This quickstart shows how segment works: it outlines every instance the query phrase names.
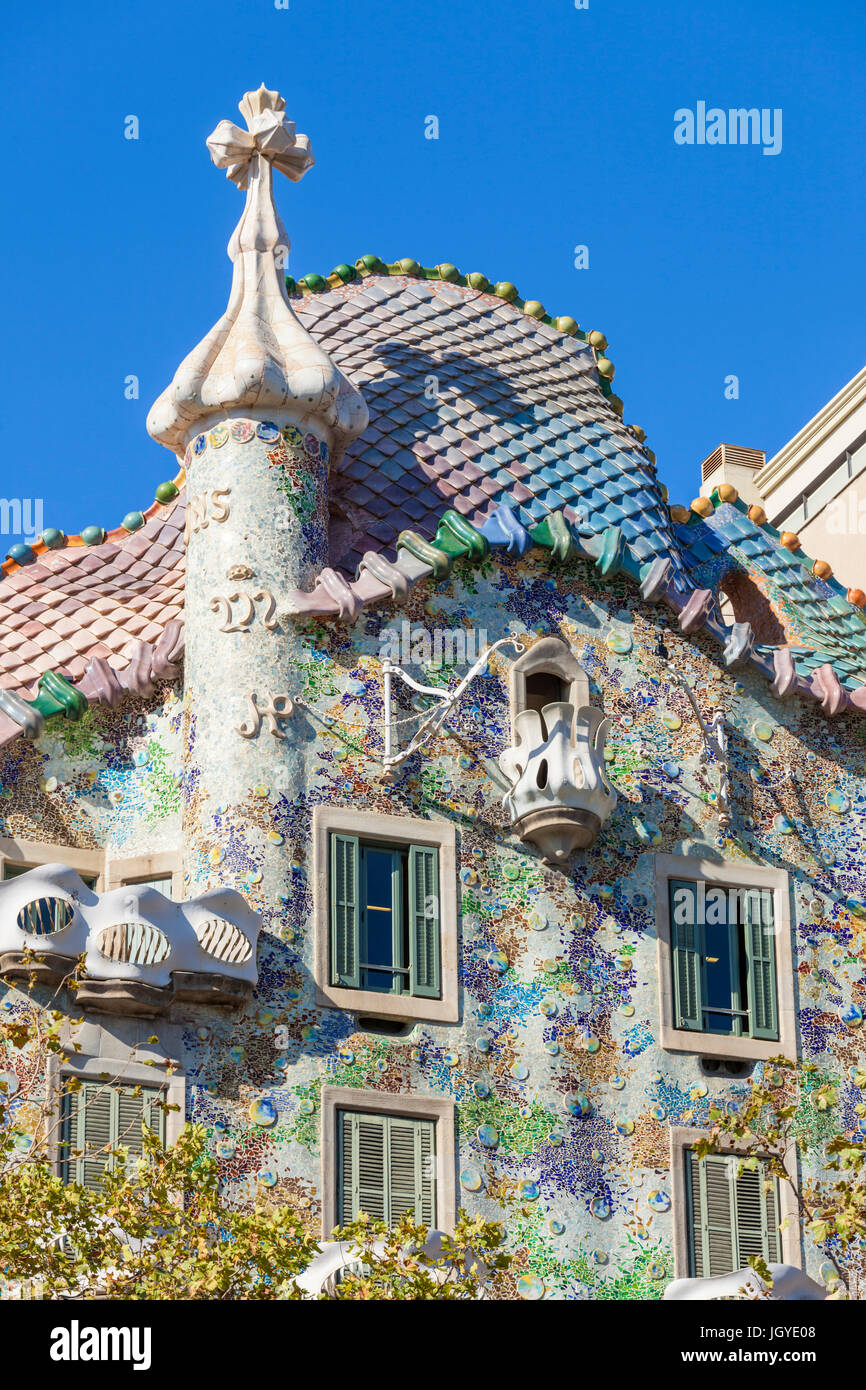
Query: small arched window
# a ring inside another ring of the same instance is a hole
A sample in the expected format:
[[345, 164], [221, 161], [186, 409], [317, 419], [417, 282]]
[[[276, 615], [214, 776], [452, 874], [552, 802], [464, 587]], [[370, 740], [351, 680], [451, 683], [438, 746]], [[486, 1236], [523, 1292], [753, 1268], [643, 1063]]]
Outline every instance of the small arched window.
[[[535, 710], [540, 715], [547, 704], [566, 702], [576, 708], [589, 703], [588, 678], [569, 647], [562, 639], [555, 637], [543, 637], [514, 662], [511, 669], [511, 694], [512, 728], [517, 714], [524, 710]], [[542, 717], [542, 726], [545, 739], [548, 734]]]

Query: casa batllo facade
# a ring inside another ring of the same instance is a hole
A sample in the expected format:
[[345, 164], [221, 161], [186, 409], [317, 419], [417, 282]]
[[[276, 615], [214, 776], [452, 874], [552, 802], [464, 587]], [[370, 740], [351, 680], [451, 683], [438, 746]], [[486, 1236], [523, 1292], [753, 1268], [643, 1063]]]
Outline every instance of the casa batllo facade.
[[[234, 272], [227, 312], [182, 362], [147, 423], [173, 459], [151, 505], [106, 531], [98, 518], [77, 537], [49, 528], [36, 545], [14, 547], [2, 568], [0, 968], [5, 1011], [58, 1004], [68, 1017], [69, 1061], [49, 1066], [33, 1051], [2, 1059], [23, 1153], [31, 1140], [32, 1105], [65, 1074], [118, 1077], [90, 1118], [71, 1098], [54, 1160], [66, 1176], [98, 1182], [97, 1138], [125, 1132], [140, 1110], [171, 1137], [184, 1117], [206, 1127], [232, 1202], [291, 1201], [321, 1236], [362, 1209], [391, 1221], [405, 1211], [446, 1230], [460, 1207], [508, 1223], [516, 1298], [659, 1299], [673, 1278], [722, 1276], [754, 1254], [820, 1276], [820, 1260], [785, 1217], [787, 1197], [718, 1157], [699, 1168], [690, 1155], [714, 1101], [736, 1098], [774, 1055], [803, 1056], [839, 1086], [844, 1125], [858, 1128], [852, 1070], [863, 1062], [865, 600], [725, 483], [690, 506], [670, 505], [642, 430], [625, 424], [604, 337], [477, 273], [363, 256], [328, 275], [285, 278], [288, 239], [273, 202], [273, 178], [300, 179], [314, 161], [277, 94], [262, 88], [242, 100], [243, 127], [223, 120], [207, 144], [247, 201], [228, 249]], [[166, 1121], [152, 1106], [166, 1056], [179, 1064], [165, 1084], [180, 1114]], [[417, 663], [445, 634], [457, 661]], [[74, 997], [59, 984], [82, 955], [85, 975]], [[800, 1132], [815, 1136], [824, 1118], [804, 1102]]]

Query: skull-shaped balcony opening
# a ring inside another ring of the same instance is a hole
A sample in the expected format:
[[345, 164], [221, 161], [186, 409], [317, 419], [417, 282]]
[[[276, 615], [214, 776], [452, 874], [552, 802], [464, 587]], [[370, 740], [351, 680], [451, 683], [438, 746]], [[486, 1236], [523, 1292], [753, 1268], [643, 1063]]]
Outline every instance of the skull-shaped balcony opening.
[[17, 926], [27, 934], [41, 937], [53, 935], [68, 927], [74, 916], [74, 906], [68, 901], [58, 898], [42, 898], [30, 902], [21, 908], [17, 916]]
[[538, 715], [546, 734], [546, 727], [543, 715], [544, 706], [569, 703], [576, 707], [589, 702], [589, 688], [587, 676], [568, 645], [559, 637], [547, 636], [538, 640], [512, 664], [510, 683], [512, 730], [515, 726], [516, 717], [524, 710], [534, 710]]
[[617, 799], [606, 777], [603, 754], [608, 721], [590, 705], [588, 678], [570, 648], [560, 638], [544, 637], [514, 663], [511, 671], [512, 745], [500, 756], [500, 765], [512, 783], [503, 801], [520, 839], [536, 844], [548, 864], [563, 865], [574, 850], [591, 845]]
[[211, 918], [195, 924], [195, 933], [201, 947], [208, 954], [221, 962], [233, 964], [243, 964], [250, 959], [252, 952], [251, 944], [240, 930], [232, 923], [220, 918]]
[[167, 937], [158, 927], [145, 921], [135, 921], [114, 924], [103, 930], [97, 938], [97, 949], [107, 960], [143, 966], [158, 964], [167, 958], [171, 948]]

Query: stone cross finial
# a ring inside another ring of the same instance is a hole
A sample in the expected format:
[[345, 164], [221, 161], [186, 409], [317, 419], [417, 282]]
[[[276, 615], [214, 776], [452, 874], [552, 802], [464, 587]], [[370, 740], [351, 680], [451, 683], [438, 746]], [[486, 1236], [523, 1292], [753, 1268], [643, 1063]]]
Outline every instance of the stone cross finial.
[[361, 395], [296, 319], [285, 289], [285, 273], [290, 242], [273, 202], [272, 169], [297, 182], [314, 163], [310, 142], [286, 119], [284, 98], [263, 86], [245, 95], [239, 105], [247, 130], [224, 119], [206, 141], [213, 161], [246, 195], [244, 210], [227, 248], [235, 269], [227, 312], [179, 366], [173, 381], [153, 406], [146, 425], [152, 437], [180, 455], [195, 433], [237, 415], [282, 422], [291, 421], [326, 438], [333, 458], [367, 426], [367, 408]]
[[284, 116], [285, 102], [278, 92], [267, 90], [263, 83], [257, 91], [246, 93], [238, 106], [247, 124], [247, 132], [227, 120], [221, 121], [206, 142], [215, 166], [226, 169], [227, 177], [243, 189], [247, 188], [255, 157], [266, 160], [293, 181], [299, 181], [315, 161], [308, 136], [296, 133], [296, 126]]

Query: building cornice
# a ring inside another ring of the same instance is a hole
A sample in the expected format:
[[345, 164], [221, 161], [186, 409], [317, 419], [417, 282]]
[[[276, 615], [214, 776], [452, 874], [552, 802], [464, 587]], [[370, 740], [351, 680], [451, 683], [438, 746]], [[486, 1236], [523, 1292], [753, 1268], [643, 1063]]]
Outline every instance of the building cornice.
[[788, 477], [859, 407], [866, 404], [866, 366], [840, 391], [775, 455], [769, 460], [756, 476], [756, 485], [762, 497], [766, 500], [779, 485]]

